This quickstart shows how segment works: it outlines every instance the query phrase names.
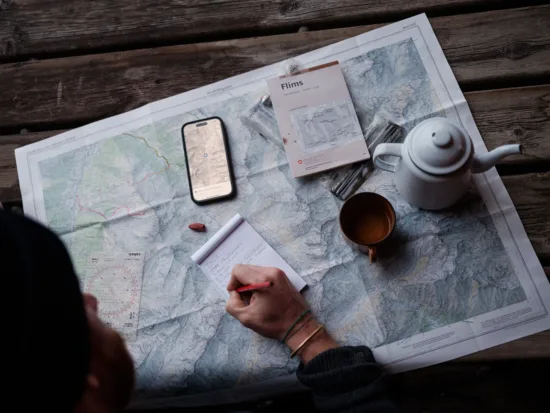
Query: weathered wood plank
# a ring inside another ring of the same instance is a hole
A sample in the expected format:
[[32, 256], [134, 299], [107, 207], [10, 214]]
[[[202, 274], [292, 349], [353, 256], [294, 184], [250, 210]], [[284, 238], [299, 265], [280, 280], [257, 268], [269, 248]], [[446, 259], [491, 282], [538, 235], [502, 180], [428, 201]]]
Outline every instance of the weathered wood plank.
[[[465, 94], [484, 141], [489, 149], [508, 143], [521, 143], [524, 147], [524, 155], [505, 158], [499, 165], [521, 165], [526, 167], [543, 162], [550, 162], [550, 85], [472, 92]], [[55, 135], [64, 131], [49, 131], [45, 132], [6, 136], [0, 136], [0, 199], [7, 201], [16, 201], [20, 199], [14, 155], [15, 148]]]
[[523, 155], [508, 157], [502, 161], [501, 165], [521, 164], [526, 165], [538, 165], [543, 162], [547, 162], [550, 168], [550, 85], [514, 88], [464, 93], [481, 134], [489, 150], [504, 144], [521, 143], [524, 150]]
[[9, 136], [0, 136], [0, 202], [4, 203], [9, 202], [17, 202], [21, 200], [21, 194], [18, 181], [14, 151], [16, 148], [27, 145], [52, 136], [57, 132], [42, 132], [40, 133], [33, 133]]
[[548, 206], [550, 205], [550, 172], [543, 173], [534, 173], [530, 174], [506, 176], [502, 178], [518, 212], [530, 240], [539, 258], [544, 262], [550, 261], [550, 214]]
[[[314, 49], [372, 29], [377, 26], [358, 27], [207, 43], [167, 47], [0, 65], [0, 79], [5, 79], [0, 90], [0, 128], [31, 127], [36, 124], [52, 128], [87, 122], [120, 113], [153, 101], [198, 87]], [[550, 76], [550, 5], [436, 18], [431, 20], [450, 63], [461, 85], [468, 88], [474, 85], [482, 85], [481, 89], [489, 88], [491, 82], [514, 82], [531, 77]]]
[[496, 363], [446, 363], [393, 376], [391, 390], [392, 398], [396, 403], [400, 411], [415, 413], [457, 412], [480, 413], [515, 413], [519, 412], [542, 413], [548, 411], [547, 383], [539, 377], [545, 377], [550, 366], [550, 360], [522, 360]]
[[387, 21], [424, 12], [451, 14], [465, 8], [489, 5], [497, 7], [502, 4], [510, 5], [510, 0], [412, 0], [405, 2], [392, 0], [165, 0], [160, 2], [155, 0], [142, 0], [138, 2], [129, 0], [97, 0], [93, 1], [81, 0], [50, 1], [44, 0], [24, 1], [20, 0], [0, 0], [0, 60], [4, 56], [30, 56], [48, 53], [70, 53], [117, 47], [133, 47], [137, 45], [187, 42], [207, 38], [211, 39], [273, 32], [294, 31], [304, 24], [314, 27], [367, 23], [372, 20]]

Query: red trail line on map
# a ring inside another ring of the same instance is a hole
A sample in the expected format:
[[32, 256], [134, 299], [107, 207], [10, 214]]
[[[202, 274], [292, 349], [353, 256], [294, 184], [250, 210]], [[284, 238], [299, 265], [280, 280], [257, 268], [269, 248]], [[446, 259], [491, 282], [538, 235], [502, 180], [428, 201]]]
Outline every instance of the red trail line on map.
[[[78, 206], [80, 211], [85, 211], [97, 214], [105, 219], [109, 219], [106, 215], [96, 210], [88, 208], [82, 206], [80, 200], [80, 196], [76, 195]], [[155, 175], [163, 173], [170, 169], [171, 165], [168, 166], [159, 171], [149, 173], [144, 176], [141, 180], [136, 183], [134, 183], [138, 185], [144, 182], [151, 177]], [[121, 206], [114, 211], [109, 218], [111, 218], [121, 209], [127, 209], [129, 216], [143, 216], [145, 213], [131, 213], [129, 206]], [[132, 183], [128, 181], [128, 184], [135, 185]], [[104, 191], [107, 192], [109, 191]]]
[[[135, 183], [127, 181], [129, 185], [138, 185], [146, 181], [151, 177], [155, 175], [163, 173], [170, 169], [171, 165], [168, 159], [164, 156], [159, 153], [158, 150], [150, 145], [145, 138], [128, 134], [124, 134], [137, 139], [143, 141], [145, 145], [152, 149], [155, 153], [157, 157], [162, 159], [166, 162], [167, 166], [161, 170], [154, 172], [149, 173], [145, 175], [142, 179]], [[84, 207], [81, 205], [79, 195], [76, 196], [78, 205], [80, 211], [85, 211], [93, 213], [99, 215], [105, 219], [109, 219], [106, 215], [96, 210]], [[127, 209], [129, 216], [143, 216], [145, 213], [134, 212], [133, 214], [128, 206], [121, 206], [114, 211], [109, 218], [112, 218], [119, 210], [123, 209]], [[111, 191], [102, 191], [99, 193], [105, 193]]]
[[171, 166], [172, 165], [168, 164], [169, 165], [161, 170], [147, 174], [139, 181], [135, 184], [140, 184], [144, 182], [149, 178], [155, 175], [160, 174], [165, 172], [171, 168]]
[[110, 216], [106, 216], [106, 215], [96, 210], [84, 207], [80, 204], [80, 199], [78, 195], [76, 196], [78, 205], [80, 211], [84, 211], [93, 213], [98, 215], [104, 218], [104, 219], [108, 219], [114, 217], [118, 211], [122, 209], [126, 209], [128, 211], [128, 215], [131, 216], [141, 216], [146, 215], [142, 212], [131, 212], [130, 208], [127, 206], [122, 206], [117, 208]]
[[98, 189], [95, 193], [94, 191], [94, 195], [104, 194], [113, 192], [115, 188], [118, 188], [126, 184], [131, 185], [138, 185], [146, 181], [151, 177], [162, 173], [165, 172], [171, 168], [171, 164], [161, 170], [153, 172], [146, 174], [143, 178], [136, 182], [133, 182], [129, 180], [125, 180], [124, 183], [120, 183], [116, 185], [112, 185], [114, 186], [105, 190], [101, 191]]

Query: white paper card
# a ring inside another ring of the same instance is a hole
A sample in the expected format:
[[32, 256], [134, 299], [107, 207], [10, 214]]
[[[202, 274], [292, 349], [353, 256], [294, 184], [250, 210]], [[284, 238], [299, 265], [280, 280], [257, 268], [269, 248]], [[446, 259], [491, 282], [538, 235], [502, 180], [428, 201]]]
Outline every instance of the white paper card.
[[248, 264], [269, 267], [275, 267], [284, 271], [295, 288], [300, 292], [307, 284], [286, 262], [238, 213], [223, 227], [202, 247], [196, 253], [192, 255], [191, 259], [198, 264], [203, 272], [211, 279], [214, 284], [225, 297], [230, 297], [226, 288], [230, 279], [232, 268], [237, 264]]

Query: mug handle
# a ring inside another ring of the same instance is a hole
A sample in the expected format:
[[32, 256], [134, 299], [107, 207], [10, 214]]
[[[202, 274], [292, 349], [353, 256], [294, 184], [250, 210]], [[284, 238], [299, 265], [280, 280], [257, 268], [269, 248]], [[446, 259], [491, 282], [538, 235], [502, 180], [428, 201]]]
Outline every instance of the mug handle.
[[368, 249], [368, 255], [371, 263], [376, 262], [377, 260], [377, 256], [376, 247], [369, 246]]
[[373, 157], [373, 161], [376, 167], [390, 172], [395, 172], [398, 162], [394, 163], [388, 162], [381, 157], [387, 155], [402, 158], [401, 152], [402, 144], [390, 143], [383, 143], [378, 145], [377, 144]]

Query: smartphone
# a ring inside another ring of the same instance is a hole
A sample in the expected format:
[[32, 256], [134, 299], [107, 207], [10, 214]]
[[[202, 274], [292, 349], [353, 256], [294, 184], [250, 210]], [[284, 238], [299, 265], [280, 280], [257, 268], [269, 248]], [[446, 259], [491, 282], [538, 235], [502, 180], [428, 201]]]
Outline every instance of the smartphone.
[[223, 122], [218, 116], [188, 123], [182, 127], [182, 138], [191, 196], [192, 200], [197, 204], [201, 204], [233, 197], [236, 193], [227, 137]]

